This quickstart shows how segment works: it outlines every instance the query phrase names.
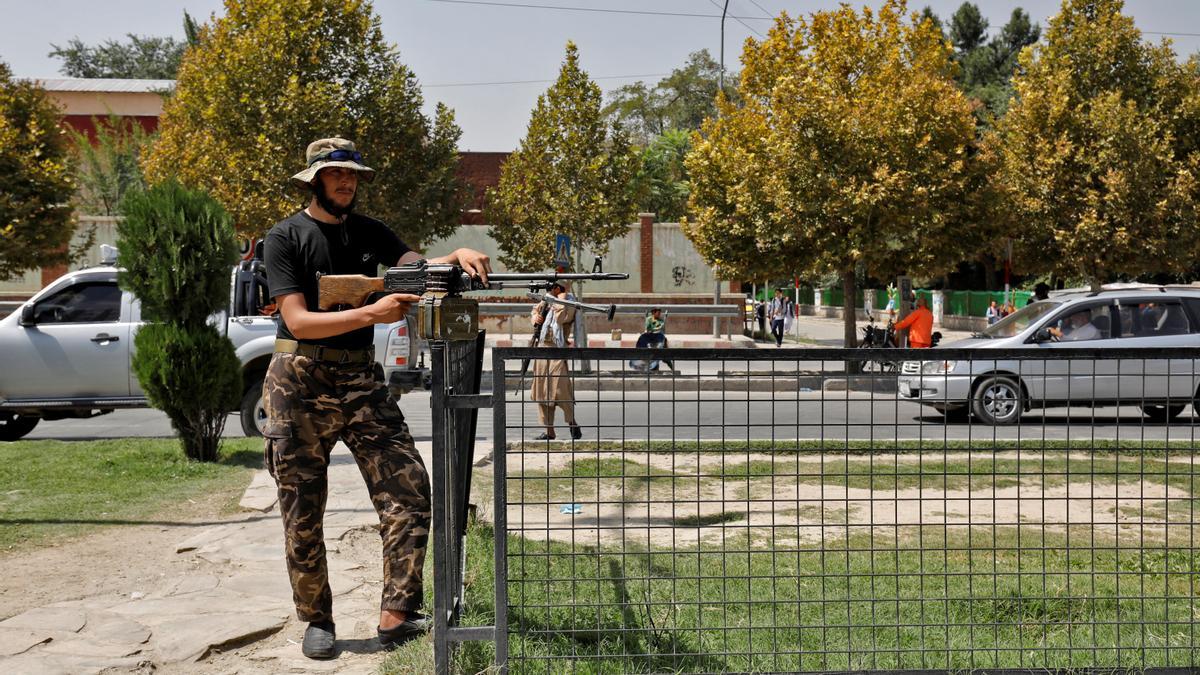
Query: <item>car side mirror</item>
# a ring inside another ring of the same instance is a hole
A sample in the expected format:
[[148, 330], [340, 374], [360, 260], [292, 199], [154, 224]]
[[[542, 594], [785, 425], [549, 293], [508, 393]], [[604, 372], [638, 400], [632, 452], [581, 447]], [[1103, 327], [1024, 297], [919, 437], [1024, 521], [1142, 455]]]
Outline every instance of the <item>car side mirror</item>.
[[18, 323], [22, 326], [31, 326], [36, 324], [33, 303], [28, 303], [30, 304], [23, 305], [21, 309]]
[[1048, 328], [1044, 328], [1037, 330], [1034, 336], [1034, 342], [1039, 343], [1050, 342], [1053, 338]]

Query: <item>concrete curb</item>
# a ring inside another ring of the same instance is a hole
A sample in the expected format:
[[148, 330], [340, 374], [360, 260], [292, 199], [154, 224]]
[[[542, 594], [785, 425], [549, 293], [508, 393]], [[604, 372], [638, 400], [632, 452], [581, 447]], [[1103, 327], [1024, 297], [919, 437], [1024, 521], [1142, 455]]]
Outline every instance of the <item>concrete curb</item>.
[[256, 471], [250, 483], [247, 487], [239, 503], [240, 508], [262, 512], [268, 512], [273, 508], [277, 500], [278, 493], [274, 480], [264, 468]]

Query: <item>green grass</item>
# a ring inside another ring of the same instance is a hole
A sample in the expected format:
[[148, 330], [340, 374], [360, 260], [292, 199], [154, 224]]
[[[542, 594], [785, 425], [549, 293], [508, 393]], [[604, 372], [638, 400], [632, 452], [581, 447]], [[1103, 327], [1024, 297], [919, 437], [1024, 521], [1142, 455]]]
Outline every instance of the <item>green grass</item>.
[[186, 461], [176, 439], [122, 439], [98, 441], [22, 441], [0, 444], [0, 551], [12, 551], [46, 542], [95, 532], [98, 528], [152, 522], [173, 516], [192, 500], [234, 501], [248, 483], [253, 470], [262, 466], [262, 439], [239, 438], [222, 441], [222, 459], [215, 464]]
[[[1175, 452], [1132, 456], [1104, 450], [1089, 456], [1073, 456], [1061, 451], [1023, 456], [977, 452], [966, 457], [944, 458], [935, 453], [894, 453], [862, 456], [828, 453], [822, 457], [793, 453], [774, 459], [730, 460], [730, 453], [703, 451], [687, 454], [707, 461], [697, 473], [670, 472], [628, 458], [670, 455], [626, 450], [622, 455], [577, 459], [551, 471], [534, 470], [522, 472], [510, 468], [508, 487], [510, 504], [536, 504], [595, 500], [600, 493], [622, 495], [623, 501], [694, 501], [698, 489], [726, 484], [735, 485], [735, 499], [769, 498], [772, 490], [789, 485], [834, 486], [882, 491], [931, 490], [988, 492], [1017, 486], [1051, 488], [1067, 485], [1111, 485], [1119, 483], [1163, 484], [1200, 495], [1200, 473], [1195, 465]], [[1174, 502], [1172, 509], [1191, 507]]]
[[[1191, 665], [1200, 655], [1190, 647], [1200, 639], [1200, 627], [1194, 621], [1197, 554], [1187, 549], [1141, 551], [1131, 548], [1071, 552], [1072, 534], [1053, 535], [1023, 528], [1024, 548], [1017, 549], [1015, 531], [947, 538], [924, 536], [921, 547], [893, 547], [877, 538], [854, 536], [824, 546], [771, 552], [738, 546], [680, 552], [603, 550], [509, 537], [510, 668], [512, 672], [748, 672], [841, 669], [911, 669], [1139, 667]], [[492, 531], [484, 525], [469, 531], [467, 604], [462, 625], [492, 625]], [[474, 673], [490, 667], [494, 654], [489, 643], [467, 643], [457, 654], [459, 672]]]
[[[1169, 485], [1193, 492], [1200, 490], [1200, 476], [1190, 462], [1112, 455], [1093, 457], [1070, 457], [1060, 455], [1047, 457], [1006, 457], [984, 456], [950, 460], [923, 457], [918, 461], [877, 459], [873, 462], [837, 459], [822, 462], [774, 461], [772, 472], [760, 467], [755, 476], [789, 477], [803, 484], [845, 486], [850, 488], [880, 490], [998, 490], [1019, 485], [1049, 487], [1086, 483], [1104, 485], [1133, 480]], [[735, 478], [741, 476], [734, 466]]]
[[614, 452], [688, 455], [699, 452], [732, 454], [753, 453], [779, 454], [784, 453], [806, 453], [862, 455], [924, 454], [934, 451], [980, 451], [999, 452], [1016, 450], [1029, 451], [1060, 451], [1075, 450], [1096, 453], [1136, 451], [1144, 456], [1188, 455], [1200, 448], [1200, 441], [1116, 440], [1101, 439], [1063, 440], [1025, 439], [1020, 440], [990, 439], [960, 440], [927, 439], [898, 441], [885, 439], [867, 440], [797, 440], [789, 439], [767, 440], [643, 440], [551, 442], [526, 443], [510, 442], [508, 446], [509, 455], [555, 453]]
[[541, 470], [527, 470], [520, 473], [521, 480], [510, 483], [509, 498], [512, 503], [549, 503], [568, 502], [574, 499], [591, 500], [597, 498], [597, 490], [603, 487], [614, 487], [623, 490], [629, 498], [665, 489], [669, 493], [674, 486], [682, 490], [692, 489], [692, 495], [696, 484], [696, 477], [680, 476], [631, 460], [612, 457], [574, 459], [564, 466], [548, 472]]
[[[747, 672], [814, 670], [1019, 668], [1042, 669], [1177, 667], [1200, 663], [1200, 552], [1188, 547], [1200, 531], [1192, 525], [1200, 503], [1192, 443], [1083, 442], [1039, 441], [1019, 443], [914, 442], [630, 442], [575, 444], [575, 453], [596, 453], [535, 477], [530, 483], [587, 478], [592, 494], [621, 491], [646, 504], [696, 503], [696, 484], [732, 488], [734, 497], [715, 513], [681, 515], [672, 523], [677, 528], [722, 527], [720, 541], [690, 539], [673, 550], [648, 549], [631, 539], [597, 546], [595, 536], [546, 542], [508, 535], [510, 663], [512, 673]], [[781, 500], [779, 516], [816, 519], [830, 526], [821, 545], [799, 540], [793, 525], [744, 527], [747, 514], [736, 507], [741, 499], [770, 499], [771, 489], [796, 483], [878, 490], [970, 490], [985, 501], [993, 490], [1019, 485], [1032, 489], [1095, 485], [1167, 484], [1180, 491], [1167, 504], [1147, 494], [1139, 512], [1124, 511], [1132, 520], [1161, 521], [1169, 514], [1173, 525], [1168, 536], [1119, 534], [1108, 527], [1074, 522], [1070, 525], [895, 525], [872, 529], [835, 527], [855, 518], [835, 502], [818, 504]], [[468, 593], [463, 625], [493, 624], [492, 530], [479, 524], [468, 533]], [[489, 643], [466, 643], [457, 654], [460, 673], [487, 670], [494, 656]], [[509, 497], [526, 482], [510, 462]], [[673, 455], [691, 462], [670, 472], [659, 469]], [[525, 504], [539, 503], [526, 492]]]

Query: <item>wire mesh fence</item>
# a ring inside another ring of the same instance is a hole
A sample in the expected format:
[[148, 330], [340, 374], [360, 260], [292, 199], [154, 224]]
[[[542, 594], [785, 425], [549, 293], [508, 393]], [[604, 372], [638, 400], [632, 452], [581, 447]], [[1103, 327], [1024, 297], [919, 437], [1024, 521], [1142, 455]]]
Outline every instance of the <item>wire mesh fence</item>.
[[[486, 610], [498, 627], [495, 653], [468, 655], [464, 671], [491, 659], [515, 672], [767, 672], [873, 670], [1188, 668], [1197, 665], [1196, 428], [1191, 408], [1200, 383], [1195, 350], [1067, 349], [983, 350], [922, 350], [672, 350], [670, 366], [654, 350], [500, 349], [494, 355], [494, 514], [475, 528], [474, 578], [495, 573], [497, 603]], [[573, 372], [571, 358], [592, 360], [591, 374]], [[871, 368], [883, 359], [897, 363], [895, 371]]]

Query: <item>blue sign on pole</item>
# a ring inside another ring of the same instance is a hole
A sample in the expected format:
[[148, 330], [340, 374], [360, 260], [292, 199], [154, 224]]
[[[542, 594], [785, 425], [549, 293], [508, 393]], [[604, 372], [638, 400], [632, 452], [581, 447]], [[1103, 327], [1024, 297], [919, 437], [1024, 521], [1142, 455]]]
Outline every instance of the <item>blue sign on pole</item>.
[[554, 263], [556, 266], [565, 268], [570, 266], [571, 257], [570, 252], [570, 239], [568, 235], [556, 234], [555, 246]]

